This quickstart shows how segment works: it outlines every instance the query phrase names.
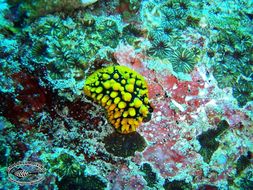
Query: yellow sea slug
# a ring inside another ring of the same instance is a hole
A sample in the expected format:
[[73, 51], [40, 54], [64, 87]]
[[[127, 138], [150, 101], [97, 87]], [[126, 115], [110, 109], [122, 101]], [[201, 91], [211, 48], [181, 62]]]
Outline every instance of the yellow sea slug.
[[150, 117], [150, 113], [152, 109], [148, 101], [148, 91], [147, 84], [143, 76], [131, 69], [127, 67], [123, 66], [110, 66], [96, 71], [86, 79], [84, 90], [85, 94], [90, 97], [101, 105], [104, 106], [107, 111], [108, 120], [116, 129], [120, 133], [125, 134], [129, 133], [134, 132], [144, 119]]

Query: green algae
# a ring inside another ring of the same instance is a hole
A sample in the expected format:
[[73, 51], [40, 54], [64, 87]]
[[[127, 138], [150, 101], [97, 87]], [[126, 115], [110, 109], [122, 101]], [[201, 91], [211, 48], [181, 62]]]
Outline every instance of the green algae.
[[59, 157], [53, 159], [49, 159], [48, 161], [50, 165], [50, 169], [49, 169], [51, 173], [56, 173], [58, 177], [69, 176], [80, 176], [84, 169], [84, 166], [79, 163], [72, 155], [66, 153], [62, 153]]

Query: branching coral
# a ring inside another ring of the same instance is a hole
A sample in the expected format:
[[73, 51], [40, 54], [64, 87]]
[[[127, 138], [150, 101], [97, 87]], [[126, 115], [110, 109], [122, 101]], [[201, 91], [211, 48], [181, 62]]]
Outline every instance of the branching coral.
[[147, 84], [145, 80], [141, 75], [130, 69], [124, 66], [110, 66], [105, 68], [98, 70], [86, 79], [84, 90], [86, 95], [92, 98], [106, 108], [108, 114], [108, 118], [111, 124], [115, 127], [117, 131], [124, 134], [136, 131], [136, 129], [145, 118], [149, 117], [149, 113], [151, 109], [149, 104]]

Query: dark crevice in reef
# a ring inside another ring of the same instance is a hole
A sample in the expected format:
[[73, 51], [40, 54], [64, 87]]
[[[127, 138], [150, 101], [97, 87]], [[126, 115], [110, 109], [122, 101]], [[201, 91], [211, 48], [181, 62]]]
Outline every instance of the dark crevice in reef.
[[103, 181], [96, 176], [87, 176], [81, 175], [79, 176], [64, 176], [61, 180], [56, 182], [57, 185], [59, 189], [64, 190], [72, 189], [79, 190], [101, 190], [105, 189], [106, 185]]
[[116, 156], [123, 157], [135, 156], [134, 155], [135, 151], [139, 151], [140, 152], [144, 150], [146, 146], [146, 144], [145, 140], [139, 133], [135, 132], [127, 134], [122, 134], [115, 132], [108, 136], [104, 139], [105, 147], [108, 152]]
[[[7, 162], [7, 157], [5, 156], [7, 149], [6, 151], [6, 147], [2, 146], [0, 148], [0, 167], [5, 166]], [[1, 144], [5, 142], [0, 141]]]
[[229, 125], [226, 120], [222, 120], [217, 126], [217, 129], [209, 129], [208, 131], [204, 132], [200, 135], [197, 138], [201, 146], [201, 148], [199, 152], [203, 158], [205, 162], [209, 163], [212, 156], [219, 146], [219, 142], [215, 140], [215, 138], [222, 134], [227, 128], [228, 130]]
[[206, 185], [202, 185], [197, 189], [200, 190], [217, 190], [219, 189], [215, 186], [211, 185], [208, 185], [204, 184]]
[[191, 190], [193, 189], [190, 183], [186, 183], [185, 181], [173, 180], [175, 181], [169, 181], [167, 178], [164, 185], [165, 186], [163, 186], [165, 190]]
[[240, 189], [247, 190], [252, 190], [253, 188], [253, 180], [252, 182], [253, 173], [252, 171], [248, 171], [242, 175], [241, 174], [241, 178], [239, 182]]
[[144, 163], [141, 168], [141, 170], [145, 175], [143, 176], [146, 181], [148, 186], [150, 187], [154, 187], [154, 186], [157, 182], [157, 176], [155, 172], [153, 172], [151, 165], [147, 163]]
[[236, 171], [237, 175], [240, 175], [243, 170], [247, 168], [250, 164], [251, 163], [250, 158], [251, 156], [249, 155], [253, 154], [249, 151], [247, 154], [248, 154], [247, 156], [243, 155], [240, 156], [237, 161], [236, 166]]

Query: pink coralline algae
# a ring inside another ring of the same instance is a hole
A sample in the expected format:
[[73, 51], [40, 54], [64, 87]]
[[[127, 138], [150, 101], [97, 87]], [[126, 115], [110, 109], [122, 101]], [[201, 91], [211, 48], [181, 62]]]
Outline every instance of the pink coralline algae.
[[[232, 163], [238, 159], [239, 155], [246, 152], [247, 148], [235, 142], [235, 150], [231, 151], [223, 144], [231, 138], [238, 129], [234, 127], [243, 122], [243, 128], [249, 127], [251, 122], [247, 114], [247, 110], [238, 109], [235, 104], [232, 104], [228, 99], [215, 85], [214, 79], [206, 77], [207, 69], [202, 67], [194, 70], [191, 74], [191, 80], [185, 81], [178, 79], [167, 71], [161, 72], [152, 69], [148, 69], [147, 62], [148, 58], [134, 52], [134, 49], [130, 46], [121, 46], [114, 55], [119, 64], [128, 66], [136, 70], [146, 78], [149, 86], [149, 97], [154, 110], [151, 120], [147, 123], [142, 124], [138, 131], [147, 141], [148, 146], [143, 152], [135, 154], [132, 161], [139, 165], [144, 162], [150, 163], [160, 176], [166, 179], [175, 177], [182, 180], [186, 179], [196, 185], [202, 182], [214, 184], [226, 184], [226, 177], [235, 169]], [[214, 164], [207, 167], [199, 151], [200, 145], [196, 137], [209, 129], [216, 129], [218, 124], [222, 119], [227, 121], [231, 127], [224, 132], [226, 136], [219, 140], [220, 143], [219, 150], [214, 153], [210, 163]], [[230, 155], [230, 161], [226, 161], [222, 164], [216, 160], [216, 156], [222, 152]], [[121, 183], [117, 178], [114, 183]], [[216, 171], [212, 172], [214, 167]], [[193, 180], [192, 176], [195, 176]]]

